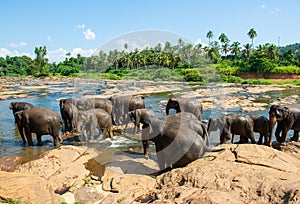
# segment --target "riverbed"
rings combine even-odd
[[[299,103],[299,86],[293,85],[253,85],[219,84],[191,85],[185,82],[173,82],[133,81],[118,81],[94,79],[47,78],[43,79],[29,78],[1,78],[0,89],[0,157],[11,156],[22,156],[26,161],[34,158],[47,150],[54,148],[53,146],[52,137],[47,135],[42,137],[44,144],[42,147],[36,146],[31,147],[23,146],[18,130],[14,122],[12,111],[8,109],[10,102],[21,101],[32,103],[35,107],[43,107],[51,109],[59,113],[59,105],[58,100],[61,98],[97,98],[95,97],[108,98],[115,94],[132,94],[145,96],[145,100],[146,108],[152,109],[159,118],[165,116],[165,107],[167,100],[171,97],[190,97],[200,101],[204,107],[202,119],[207,120],[211,117],[226,113],[256,113],[268,117],[268,110],[271,104],[290,104]],[[142,147],[139,135],[132,136],[129,134],[124,135],[118,134],[113,141],[109,139],[98,140],[87,145],[99,146],[105,148],[117,148],[123,151],[141,154]],[[61,145],[86,145],[88,144],[77,141],[67,140]],[[218,145],[218,133],[214,132],[210,139],[212,145]],[[37,138],[33,137],[35,145]],[[288,135],[293,135],[290,131]],[[238,136],[234,138],[238,141]]]

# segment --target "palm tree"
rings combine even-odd
[[[254,48],[253,39],[257,36],[257,32],[253,29],[255,28],[251,28],[247,34],[252,41],[252,49]]]
[[[210,30],[209,30],[206,36],[207,37],[209,41],[209,45],[210,45],[210,41],[213,37],[213,32]]]
[[[218,39],[219,39],[222,44],[230,42],[229,41],[229,40],[227,36],[223,33],[221,33]]]
[[[240,43],[236,41],[235,42],[234,41],[230,47],[232,55],[233,53],[236,59],[237,56],[240,52],[240,46],[239,48]]]
[[[245,45],[244,46],[245,49],[243,51],[246,57],[249,57],[251,52],[251,45],[248,43]]]

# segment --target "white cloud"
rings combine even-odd
[[[266,7],[265,3],[264,5],[263,3],[260,7],[260,8],[265,9]]]
[[[116,41],[116,45],[118,46],[118,49],[124,49],[124,46],[127,42],[128,48],[128,50],[132,50],[131,51],[136,49],[141,50],[146,48],[147,47],[152,47],[147,43],[142,43],[144,42],[139,43],[135,42],[137,41],[132,41],[126,40],[122,38],[123,39],[120,39]]]
[[[11,56],[13,53],[9,50],[6,48],[0,48],[0,57],[4,57],[4,59],[7,55]]]
[[[48,51],[47,58],[48,58],[50,63],[55,62],[60,62],[65,60],[67,56],[65,55],[68,53],[72,54],[71,55],[71,57],[77,57],[77,54],[79,54],[86,57],[93,55],[97,55],[98,54],[98,50],[96,49],[83,50],[82,48],[75,48],[70,52],[69,52],[62,48],[59,48],[59,49],[51,51],[52,50]]]
[[[90,28],[83,32],[84,35],[87,40],[91,40],[95,39],[96,36],[94,32],[92,32]]]
[[[53,40],[51,36],[48,36],[47,39],[48,42],[52,42]]]
[[[32,57],[31,54],[23,52],[18,51],[16,50],[12,51],[6,48],[0,48],[0,57],[4,57],[5,58],[7,56],[12,56],[10,57],[15,56],[21,56],[25,55],[31,57],[32,59],[33,55]]]
[[[13,48],[18,48],[26,46],[28,44],[25,42],[21,42],[17,43],[10,43],[9,46]]]
[[[85,24],[80,24],[82,25],[79,24],[77,25],[76,26],[76,30],[80,29],[78,30],[84,30],[85,28]]]

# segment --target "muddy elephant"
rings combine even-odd
[[[299,134],[300,128],[300,104],[296,104],[292,105],[284,105],[286,106],[280,105],[273,105],[270,107],[269,114],[270,125],[271,129],[271,134],[273,129],[276,122],[277,122],[277,127],[275,133],[275,135],[277,142],[282,143],[286,141],[287,134],[289,130],[294,130],[294,132],[293,137],[289,138],[293,141],[298,141]],[[281,132],[281,137],[280,135]]]
[[[180,120],[162,120],[155,117],[153,118],[144,118],[144,123],[148,125],[148,128],[143,129],[143,133],[142,136],[144,140],[149,140],[154,142],[156,149],[157,160],[160,168],[160,173],[173,168],[183,167],[193,161],[202,157],[206,152],[217,151],[222,151],[225,149],[214,150],[210,147],[206,145],[205,140],[195,131],[190,128],[184,123]]]
[[[215,131],[220,128],[220,144],[222,144],[231,139],[232,144],[234,135],[240,135],[240,142],[238,143],[248,143],[249,138],[254,145],[256,142],[254,138],[254,122],[251,117],[247,115],[237,114],[226,114],[228,115],[223,115],[219,117],[210,118],[208,125],[208,132]]]
[[[144,99],[145,97],[144,96],[126,95],[115,95],[110,98],[113,106],[113,118],[116,125],[126,124],[125,125],[124,132],[127,128],[128,124],[129,120],[130,120],[128,116],[128,112],[138,109],[146,108],[145,107]]]
[[[43,145],[43,143],[41,139],[42,135],[51,135],[53,138],[54,146],[59,146],[62,141],[62,140],[59,135],[60,126],[62,125],[62,121],[58,113],[49,109],[45,108],[32,108],[32,109],[20,111],[16,112],[16,116],[18,120],[17,122],[20,134],[21,136],[25,131],[26,138],[29,146],[33,146],[32,135],[32,133],[35,133],[37,137],[38,145]],[[22,138],[24,143],[25,138]]]
[[[15,123],[17,123],[17,120],[15,116],[15,113],[22,110],[28,110],[34,107],[35,106],[30,103],[24,102],[11,102],[9,106],[9,109],[13,111],[13,114],[15,119]]]
[[[91,109],[84,111],[80,111],[78,115],[77,122],[77,128],[80,132],[82,125],[86,125],[83,131],[83,134],[85,141],[88,141],[88,132],[90,135],[90,140],[94,140],[96,128],[97,128],[103,132],[105,130],[107,131],[110,138],[113,138],[113,131],[112,133],[113,128],[111,116],[104,110],[99,108],[95,108],[97,109]]]
[[[203,107],[201,103],[194,99],[186,98],[170,98],[167,103],[166,108],[166,114],[169,115],[169,110],[171,109],[175,109],[176,111],[176,113],[181,112],[188,112],[193,114],[199,119],[197,120],[201,120],[201,116],[203,112]]]

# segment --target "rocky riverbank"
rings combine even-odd
[[[0,202],[17,201],[24,203],[59,203],[63,202],[72,203],[79,201],[83,203],[194,203],[300,203],[300,143],[288,143],[281,147],[282,151],[259,145],[245,144],[241,145],[231,144],[222,145],[226,150],[220,153],[209,153],[203,158],[197,160],[183,168],[176,169],[155,177],[153,172],[158,172],[156,162],[152,160],[146,160],[142,156],[111,150],[102,150],[86,147],[64,146],[45,152],[37,159],[17,166],[13,172],[0,171]],[[108,157],[113,158],[108,162]]]

